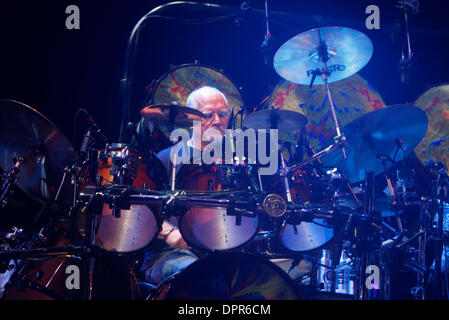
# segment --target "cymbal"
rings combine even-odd
[[[5,172],[13,167],[13,158],[23,156],[24,160],[19,171],[17,186],[28,195],[41,202],[51,199],[56,192],[62,179],[65,167],[72,164],[77,156],[71,144],[58,128],[44,116],[32,108],[20,102],[9,100],[0,100],[0,166]]]
[[[255,112],[247,115],[243,121],[244,127],[248,128],[257,129],[278,129],[280,134],[284,134],[304,128],[307,122],[307,118],[303,115],[297,112],[286,110],[270,109]]]
[[[415,101],[415,105],[425,111],[429,121],[428,129],[424,137],[420,143],[415,149],[416,155],[423,164],[425,165],[431,160],[444,163],[447,169],[449,165],[449,84],[445,84],[429,89],[424,93]]]
[[[300,34],[292,38],[286,42],[279,48],[274,57],[274,67],[277,73],[283,78],[294,83],[306,85],[310,85],[313,73],[317,69],[322,70],[324,65],[322,57],[320,57],[320,39],[327,48],[324,52],[328,54],[327,69],[332,72],[328,77],[328,83],[338,81],[346,78],[356,73],[367,64],[371,57],[373,52],[373,46],[371,41],[365,34],[353,29],[343,27],[333,26],[313,29]],[[322,76],[317,76],[314,83],[318,85],[324,83]]]
[[[324,85],[318,85],[311,88],[281,79],[273,91],[267,103],[276,108],[298,112],[304,115],[308,120],[306,130],[309,144],[317,151],[326,147],[327,141],[336,135],[335,125],[332,119],[331,108],[326,93],[326,89]],[[367,81],[357,74],[355,74],[345,79],[331,84],[329,86],[334,102],[340,125],[343,126],[365,114],[386,106],[381,96]],[[297,142],[298,138],[294,136],[293,132],[289,132],[288,137],[280,137],[280,139],[289,141],[294,144]]]
[[[379,212],[380,216],[384,218],[389,217],[397,215],[392,206],[392,201],[390,197],[386,194],[382,192],[376,192],[374,196],[373,207],[373,211]],[[358,195],[361,200],[358,204],[354,198],[349,196],[341,199],[337,199],[337,204],[343,206],[351,208],[361,212],[363,211],[363,195]],[[402,214],[402,210],[399,210],[398,214]]]
[[[202,118],[204,118],[204,114],[198,110],[184,106],[177,105],[173,104],[158,104],[152,105],[146,107],[141,110],[141,115],[148,120],[155,121],[161,124],[169,125],[173,125],[177,127],[185,127],[192,126],[194,121],[201,121]]]
[[[337,150],[323,157],[322,160],[325,165],[337,167],[345,174],[350,183],[354,183],[364,180],[365,176],[365,172],[372,172],[376,174],[383,172],[383,165],[379,157],[386,157],[393,160],[401,160],[410,154],[423,138],[427,129],[427,117],[424,111],[417,107],[412,105],[394,105],[366,114],[343,127],[342,131],[346,137],[347,145],[346,147],[347,157],[346,161],[343,157],[342,153]],[[402,147],[405,148],[405,152],[398,148],[398,143],[399,139],[402,143]],[[387,168],[391,166],[391,161],[386,161]],[[328,144],[334,143],[332,139],[329,139]]]

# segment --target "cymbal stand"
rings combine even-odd
[[[388,188],[391,201],[392,207],[395,213],[395,217],[397,224],[399,232],[403,233],[404,229],[403,228],[401,219],[398,212],[399,212],[400,206],[396,192],[391,181],[391,178],[389,177],[387,168],[386,163],[387,157],[377,157],[381,159],[382,164],[384,171],[384,173]]]
[[[320,75],[323,79],[326,90],[327,95],[331,109],[332,116],[336,129],[338,139],[343,136],[341,132],[340,125],[336,114],[336,110],[335,106],[330,90],[328,82],[328,77],[331,73],[327,67],[327,62],[329,59],[328,48],[326,44],[321,37],[321,32],[318,28],[318,34],[320,43],[317,49],[317,53],[319,58],[323,64],[323,70],[316,69],[318,70],[313,71],[313,75],[310,86],[312,86],[316,76]],[[341,147],[344,159],[347,159],[346,152],[344,146]]]
[[[345,139],[344,134],[339,137],[337,136],[333,138],[335,142],[326,148],[316,153],[311,157],[297,164],[287,167],[280,169],[280,175],[283,176],[287,175],[289,172],[294,171],[302,167],[307,164],[312,162],[317,161],[324,156],[332,152],[338,147],[342,145],[344,143]]]
[[[172,167],[171,165],[170,182],[170,189],[171,191],[175,191],[176,187],[176,179],[178,156],[178,148],[179,140],[173,147],[174,156],[173,161],[171,161]],[[169,114],[170,132],[174,131],[175,126],[176,118],[179,112],[180,111],[175,109],[171,109],[169,110]]]
[[[0,201],[0,207],[5,207],[7,203],[7,198],[10,193],[12,186],[16,184],[17,180],[17,175],[20,171],[20,167],[24,160],[23,156],[13,160],[15,163],[14,167],[8,172],[7,173],[3,173],[0,177],[1,186]]]
[[[98,227],[96,224],[97,220],[97,216],[101,214],[102,201],[99,201],[98,196],[94,195],[89,200],[82,209],[80,209],[78,214],[84,214],[86,218],[85,221],[85,234],[83,246],[84,250],[81,257],[84,274],[85,276],[83,281],[84,285],[83,299],[88,300],[92,300],[93,286],[93,274],[96,256],[91,253],[96,248],[95,241],[95,235]],[[81,148],[80,157],[72,168],[76,176],[82,173],[86,166],[88,170],[87,181],[87,185],[94,187],[98,185],[99,155],[99,150],[97,145],[101,143],[96,134],[92,134],[94,128],[90,125],[88,129],[83,141]],[[77,176],[75,186],[80,187],[86,182],[80,183]],[[79,205],[79,200],[74,206],[75,208]],[[77,197],[79,193],[74,196]]]
[[[381,244],[379,235],[380,229],[380,219],[376,219],[373,212],[374,202],[374,174],[367,171],[365,181],[365,191],[364,214],[360,216],[354,221],[355,227],[354,243],[352,247],[353,255],[356,259],[356,272],[357,276],[355,292],[355,299],[360,300],[367,300],[388,299],[389,294],[388,283],[387,279],[388,275],[380,258]],[[368,283],[370,272],[373,267],[378,269],[378,283]]]
[[[277,113],[277,109],[273,109],[274,111],[270,116],[270,129],[273,129],[278,130],[278,126],[280,118],[279,114]],[[283,182],[287,200],[290,204],[292,202],[292,198],[289,183],[287,174],[283,175],[281,175],[282,177]],[[281,147],[278,151],[280,156],[281,162],[281,168],[282,166],[281,172],[283,172],[288,169],[287,168],[285,160],[282,152],[282,148]]]
[[[435,183],[434,190],[434,197],[437,201],[438,205],[437,215],[438,214],[436,237],[434,237],[435,247],[435,268],[434,281],[435,287],[433,299],[439,300],[443,299],[442,286],[442,268],[443,240],[443,236],[444,208],[444,204],[448,199],[448,194],[449,182],[444,165],[441,165],[439,170],[437,171],[438,175]]]

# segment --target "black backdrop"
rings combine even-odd
[[[102,0],[42,1],[21,1],[0,4],[0,97],[18,100],[36,108],[56,124],[79,149],[79,136],[75,142],[72,131],[75,110],[82,106],[90,112],[112,141],[117,141],[121,119],[120,79],[123,73],[126,46],[132,28],[143,15],[157,6],[170,1],[106,1]],[[413,102],[425,90],[437,84],[448,81],[449,53],[449,23],[445,15],[443,1],[421,1],[419,14],[410,17],[412,44],[416,60],[409,85],[401,85],[397,66],[403,41],[402,33],[394,31],[394,26],[402,20],[401,11],[396,7],[397,1],[322,1],[279,1],[269,1],[270,9],[295,15],[276,16],[271,23],[274,51],[284,42],[293,36],[314,27],[336,25],[355,28],[367,34],[373,42],[374,52],[371,61],[359,73],[379,91],[387,104]],[[237,86],[241,86],[243,97],[247,105],[255,105],[269,94],[280,78],[270,65],[265,65],[259,47],[265,35],[263,17],[257,12],[242,17],[238,23],[233,19],[202,25],[185,24],[168,19],[151,19],[143,30],[137,58],[130,113],[132,121],[136,118],[145,98],[144,86],[163,75],[172,66],[196,61],[222,70]],[[81,30],[67,30],[65,26],[65,9],[70,3],[80,7]],[[365,7],[375,3],[380,9],[380,30],[367,30],[365,26]],[[177,17],[198,17],[202,14],[186,10],[176,10],[165,14]],[[242,1],[208,1],[232,7],[239,12]],[[264,9],[264,0],[252,0],[250,5],[255,9]],[[224,13],[204,12],[207,17]]]

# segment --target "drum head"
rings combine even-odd
[[[282,79],[275,88],[269,100],[268,105],[281,109],[299,112],[307,117],[308,121],[306,129],[311,146],[318,150],[328,146],[325,145],[330,138],[336,135],[336,130],[332,117],[330,105],[328,101],[324,85],[316,85],[311,88],[308,86],[296,84]],[[380,95],[368,82],[358,75],[354,74],[346,79],[329,84],[330,89],[335,105],[338,119],[341,127],[367,113],[385,107],[385,103]],[[281,136],[278,138],[296,143],[295,131],[287,136]]]
[[[421,141],[419,145],[415,148],[415,152],[420,161],[425,165],[431,160],[437,162],[442,162],[448,169],[449,165],[449,154],[447,151],[449,148],[449,84],[444,84],[430,89],[424,93],[415,101],[415,105],[425,111],[428,118],[428,126],[427,131],[424,137]]]
[[[232,252],[223,252],[205,257],[188,266],[184,271],[173,277],[169,284],[164,286],[161,298],[169,300],[296,300],[301,299],[298,289],[290,277],[278,267],[261,256]]]
[[[211,86],[216,88],[222,92],[227,99],[230,111],[234,105],[234,114],[238,111],[240,107],[244,105],[243,100],[237,87],[225,75],[214,68],[197,64],[186,64],[174,68],[160,78],[156,83],[152,91],[151,99],[149,104],[177,104],[185,106],[188,97],[191,92],[203,86]],[[160,126],[165,135],[169,138],[170,134],[167,127]]]
[[[280,235],[280,239],[285,248],[297,252],[308,252],[322,247],[331,241],[335,235],[334,227],[326,225],[327,223],[326,219],[315,219],[314,222],[307,222],[303,221],[298,225],[295,226],[287,223],[283,228]]]

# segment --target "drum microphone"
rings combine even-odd
[[[271,53],[272,49],[272,43],[271,45],[272,40],[272,36],[270,32],[269,23],[269,18],[268,4],[268,0],[265,0],[265,13],[266,33],[264,39],[260,47],[261,53],[264,59],[264,64],[269,65],[272,61],[270,58]]]
[[[81,152],[86,152],[88,146],[90,142],[90,139],[93,138],[97,137],[101,138],[102,142],[107,142],[107,138],[106,137],[103,133],[98,127],[96,123],[90,114],[85,109],[81,109],[78,111],[80,111],[85,115],[85,119],[86,119],[89,125],[89,129],[84,138],[81,149]]]

